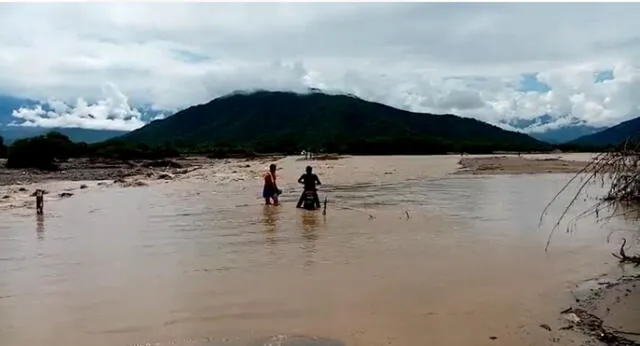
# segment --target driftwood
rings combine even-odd
[[[636,265],[636,266],[640,266],[640,255],[630,256],[626,255],[624,248],[627,242],[625,238],[623,238],[623,242],[620,247],[619,254],[612,253],[612,256],[617,257],[615,258],[619,259],[620,263],[632,263]]]

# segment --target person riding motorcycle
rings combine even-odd
[[[304,189],[300,197],[296,207],[301,209],[303,204],[307,193],[313,193],[314,204],[317,209],[321,207],[319,198],[317,192],[316,185],[322,185],[317,175],[312,172],[312,167],[307,165],[306,169],[306,173],[302,175],[298,180],[299,183],[304,185]]]

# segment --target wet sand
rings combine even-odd
[[[640,277],[636,276],[628,282],[624,282],[611,288],[602,291],[602,296],[594,302],[593,310],[595,315],[599,316],[603,321],[604,325],[614,328],[615,333],[628,339],[640,344],[640,290],[638,286],[640,285]]]
[[[575,303],[569,308],[562,312],[566,325],[560,329],[569,330],[574,330],[591,337],[591,341],[599,341],[606,345],[633,346],[640,344],[640,318],[640,275],[627,274],[621,277],[607,278],[606,275],[586,281],[577,287],[574,293]]]
[[[182,175],[205,166],[220,163],[228,163],[233,160],[219,160],[198,156],[188,156],[171,159],[155,160],[134,160],[128,161],[94,158],[89,159],[85,158],[72,159],[59,164],[60,170],[50,172],[33,169],[5,169],[6,160],[0,159],[0,186],[42,183],[53,181],[104,181],[129,178],[136,179],[158,179],[160,175]],[[236,161],[257,163],[269,161],[280,157],[265,156],[232,161]]]
[[[270,162],[219,160],[169,180],[147,179],[148,186],[126,188],[121,184],[64,181],[20,185],[28,190],[14,193],[11,204],[24,197],[25,205],[3,209],[0,223],[0,338],[4,345],[219,345],[244,346],[280,334],[320,336],[349,345],[546,345],[573,345],[588,339],[584,334],[558,330],[566,324],[559,311],[574,302],[575,288],[590,278],[604,272],[615,278],[623,273],[609,253],[616,250],[619,237],[637,238],[635,227],[617,219],[602,227],[584,219],[575,234],[557,233],[548,254],[543,251],[551,221],[537,229],[539,212],[571,175],[508,175],[475,177],[455,174],[460,156],[427,157],[350,157],[332,161],[306,162],[293,157],[278,160],[283,206],[263,207],[260,195],[261,176]],[[328,216],[294,209],[300,187],[294,182],[310,162],[324,183],[319,194],[329,200]],[[44,217],[36,218],[27,197],[35,186],[50,189]],[[57,198],[57,192],[74,189],[71,198]],[[606,241],[610,230],[617,231],[610,244]],[[560,214],[556,208],[549,215],[551,220]]]
[[[243,169],[261,167],[268,162],[281,157],[266,156],[247,159],[210,159],[198,156],[191,156],[167,160],[149,160],[127,161],[100,159],[73,159],[61,164],[61,170],[49,172],[32,169],[10,169],[4,168],[4,162],[0,161],[0,206],[0,210],[20,208],[35,209],[34,201],[31,194],[37,189],[45,189],[45,202],[62,199],[61,194],[74,194],[87,192],[78,190],[113,187],[139,187],[165,183],[184,177],[197,170],[228,172],[233,176],[237,175],[239,169]],[[223,184],[241,180],[234,178],[229,179],[218,179]]]
[[[460,159],[461,170],[458,172],[461,174],[488,174],[492,175],[499,174],[525,174],[548,173],[576,173],[582,170],[594,154],[568,154],[552,155],[546,154],[544,155],[526,155],[476,156],[464,157]]]

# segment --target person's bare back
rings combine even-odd
[[[278,197],[280,193],[281,195],[281,190],[278,189],[276,181],[276,164],[271,164],[269,168],[269,172],[266,173],[264,179],[263,193],[263,197],[265,200],[265,204],[267,205],[271,204],[271,198],[273,201],[274,206],[279,204]]]

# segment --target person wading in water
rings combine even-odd
[[[301,176],[298,180],[299,183],[304,184],[304,189],[300,197],[296,207],[298,208],[302,208],[306,192],[313,192],[316,209],[321,207],[319,198],[317,192],[316,185],[322,185],[317,175],[312,172],[312,167],[307,165],[306,169],[306,173]]]
[[[278,196],[282,191],[278,189],[276,181],[276,165],[272,163],[269,167],[269,172],[266,173],[264,177],[263,197],[265,201],[266,206],[271,204],[271,199],[273,199],[273,205],[279,205]]]

